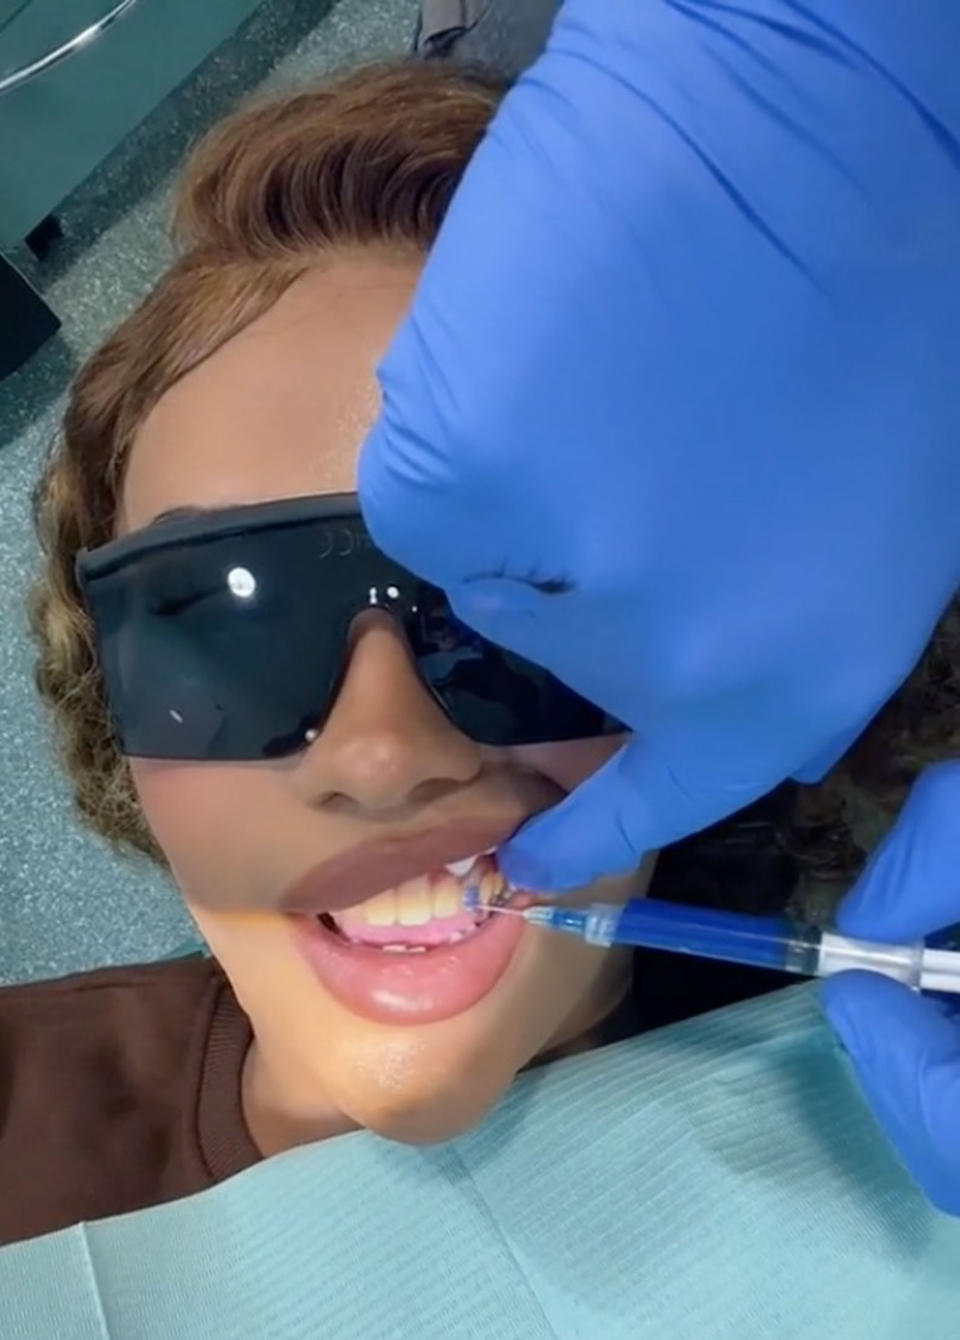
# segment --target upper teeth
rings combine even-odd
[[[456,877],[461,878],[468,873],[478,858],[476,854],[446,864],[445,869]]]
[[[490,847],[484,851],[446,864],[445,869],[456,877],[461,878],[469,872],[474,864],[481,856],[490,855],[496,851],[496,847]]]
[[[363,923],[374,927],[423,925],[432,920],[457,917],[463,913],[463,882],[448,874],[431,877],[419,877],[393,889],[387,890],[359,904],[339,910],[332,916],[341,927]],[[502,894],[506,883],[496,870],[487,870],[477,880],[479,903],[488,906]]]

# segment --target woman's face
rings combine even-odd
[[[462,822],[499,825],[505,834],[574,787],[616,751],[621,737],[511,748],[478,745],[454,728],[421,684],[400,631],[386,614],[368,610],[352,625],[347,675],[323,731],[301,754],[278,761],[231,764],[131,760],[134,780],[149,825],[166,854],[191,913],[251,1020],[254,1036],[243,1077],[243,1107],[254,1139],[265,1154],[361,1126],[410,1143],[443,1139],[471,1126],[499,1099],[517,1071],[541,1051],[572,1041],[609,1011],[628,987],[627,953],[601,950],[525,926],[491,988],[465,1008],[434,1009],[429,1020],[365,1007],[324,985],[293,942],[290,918],[278,909],[287,890],[308,870],[336,854]],[[135,531],[163,512],[180,507],[224,507],[282,498],[355,491],[358,451],[378,406],[374,368],[412,296],[419,265],[367,251],[340,258],[301,277],[267,313],[233,338],[162,397],[137,436],[125,482],[119,530]],[[574,902],[623,900],[644,891],[650,868],[574,894]],[[442,950],[454,976],[459,945]]]

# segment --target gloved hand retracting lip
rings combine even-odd
[[[360,459],[363,514],[377,544],[452,596],[481,573],[504,573],[476,608],[459,607],[480,632],[545,667],[637,732],[629,750],[556,812],[531,823],[503,852],[504,869],[516,882],[559,891],[626,866],[644,852],[720,819],[791,776],[819,776],[914,665],[955,588],[960,559],[955,372],[960,356],[960,251],[960,196],[951,148],[960,141],[954,69],[942,56],[960,41],[958,8],[928,5],[922,22],[901,6],[854,0],[838,15],[822,1],[789,8],[789,24],[769,23],[769,3],[712,8],[708,27],[701,7],[565,0],[546,54],[510,94],[457,192],[410,312],[381,366],[382,412]],[[569,583],[559,595],[520,591],[528,573]]]

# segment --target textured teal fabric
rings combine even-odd
[[[183,942],[169,954],[163,956],[163,962],[199,954],[209,956],[209,949],[204,942],[195,937]]]
[[[169,1340],[173,1337],[435,1340],[849,1340],[942,1340],[959,1332],[960,1225],[928,1207],[899,1166],[869,1115],[806,984],[521,1076],[499,1108],[478,1128],[447,1145],[421,1149],[393,1145],[363,1133],[291,1151],[189,1200],[70,1229],[0,1250],[0,1335],[5,1340]]]

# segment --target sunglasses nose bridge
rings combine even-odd
[[[341,619],[342,642],[345,660],[352,654],[365,628],[373,622],[386,618],[408,646],[412,646],[408,630],[408,617],[403,610],[392,603],[384,603],[369,599],[365,602],[357,601],[342,612]]]
[[[340,691],[360,639],[366,629],[386,619],[403,645],[412,671],[432,698],[441,701],[425,676],[421,664],[412,622],[416,610],[402,606],[398,601],[384,602],[369,600],[365,603],[357,601],[341,612],[340,660],[331,699]]]
[[[435,655],[439,649],[421,645],[423,639],[416,633],[418,610],[417,604],[405,604],[398,599],[385,602],[369,600],[369,603],[354,603],[345,615],[345,628],[342,659],[336,682],[336,693],[340,689],[348,671],[350,661],[363,631],[366,616],[384,616],[389,619],[395,631],[402,641],[412,670],[424,690],[449,719],[453,720],[449,704],[432,680],[428,667],[431,649]],[[388,586],[386,590],[388,596],[392,588]]]
[[[422,662],[423,650],[418,650],[417,640],[413,634],[413,620],[416,614],[416,608],[404,608],[398,603],[385,604],[357,602],[342,610],[340,617],[341,635],[340,640],[341,652],[338,666],[331,680],[324,720],[330,715],[347,679],[357,646],[364,632],[364,625],[370,627],[372,615],[378,623],[385,616],[402,642],[410,668],[422,689],[451,723],[461,729],[456,721],[447,701],[431,680],[427,668]]]

